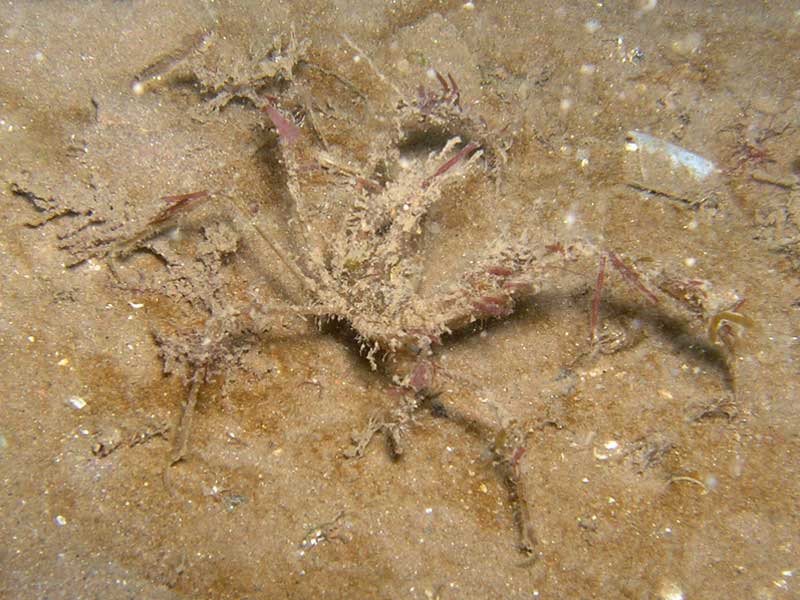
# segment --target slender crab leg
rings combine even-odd
[[[530,495],[525,482],[522,460],[527,451],[525,431],[515,419],[504,420],[484,402],[479,398],[470,398],[468,403],[463,400],[471,395],[460,392],[456,394],[445,394],[431,398],[428,402],[436,414],[442,414],[451,420],[462,425],[466,430],[479,432],[481,439],[490,440],[494,466],[506,485],[513,505],[519,533],[519,549],[529,555],[534,551],[535,543],[534,527],[530,507]]]
[[[262,240],[271,248],[274,253],[289,271],[302,285],[306,291],[315,292],[317,288],[316,282],[302,271],[290,253],[281,246],[273,237],[269,235],[261,228],[259,224],[251,220],[250,224]],[[249,215],[248,209],[239,198],[231,195],[225,195],[243,216]]]

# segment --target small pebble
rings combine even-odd
[[[642,0],[640,3],[640,8],[639,10],[643,13],[649,12],[653,10],[657,7],[657,0]]]
[[[682,590],[677,584],[670,582],[663,584],[657,595],[658,600],[683,600],[684,596]]]
[[[683,56],[687,56],[698,52],[703,43],[703,36],[697,32],[692,32],[679,39],[674,40],[672,43],[672,50],[677,54]]]
[[[55,518],[55,522],[58,526],[62,526],[66,525],[67,521],[66,518],[61,515],[57,515]]]
[[[73,396],[68,399],[68,403],[77,410],[83,409],[87,404],[85,400],[78,396]]]
[[[596,20],[592,19],[585,22],[584,24],[584,28],[587,33],[593,34],[601,28],[601,24]]]

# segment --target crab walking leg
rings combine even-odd
[[[439,393],[432,389],[433,365],[427,359],[419,358],[415,361],[410,356],[408,361],[394,361],[386,371],[394,381],[408,381],[412,384],[393,388],[400,396],[382,416],[374,414],[363,431],[353,434],[354,447],[344,453],[347,458],[360,458],[376,434],[383,432],[393,458],[398,459],[404,454],[404,438],[413,421],[413,415],[421,408],[427,408],[437,416],[447,418],[490,444],[494,466],[507,488],[512,503],[520,537],[519,546],[522,551],[529,554],[533,552],[535,544],[534,528],[530,508],[530,498],[525,481],[522,460],[527,451],[525,433],[515,419],[504,419],[497,405],[479,396],[472,387],[459,386],[459,390]],[[410,367],[412,374],[406,373]]]
[[[316,291],[316,283],[301,270],[291,253],[286,250],[271,236],[266,233],[255,221],[249,220],[249,224],[269,247],[289,271],[303,286],[305,290],[313,292]],[[238,212],[245,218],[250,213],[238,197],[231,195],[225,194],[225,197],[229,199]]]
[[[173,444],[173,449],[170,457],[168,466],[172,466],[183,460],[188,450],[191,427],[200,388],[201,384],[205,383],[208,370],[208,364],[202,364],[194,367],[191,379],[189,392],[182,408],[182,412]]]
[[[526,434],[516,419],[503,418],[501,409],[496,404],[478,396],[473,390],[460,389],[453,393],[448,392],[427,397],[427,402],[433,413],[444,417],[462,426],[465,430],[477,433],[481,439],[490,443],[494,467],[502,478],[507,488],[513,505],[520,536],[520,549],[527,553],[532,553],[535,543],[534,529],[530,507],[530,498],[525,481],[522,461],[527,452]]]
[[[285,116],[273,105],[267,104],[262,110],[266,113],[277,131],[287,177],[287,188],[295,206],[301,225],[307,225],[310,221],[310,217],[304,201],[304,197],[300,189],[303,174],[320,166],[317,158],[310,158],[307,154],[314,154],[309,142],[301,129]],[[301,233],[305,238],[305,231],[301,229]]]
[[[329,295],[331,291],[336,289],[336,282],[326,267],[322,255],[326,245],[322,235],[312,226],[314,216],[306,201],[305,186],[312,188],[319,186],[317,182],[309,181],[309,176],[313,180],[319,173],[323,165],[308,135],[272,105],[267,105],[262,109],[269,117],[278,133],[283,162],[286,173],[286,190],[292,202],[299,224],[300,234],[308,250],[304,266],[309,270],[311,277],[306,276],[305,286],[317,296]],[[282,261],[286,264],[291,261],[295,265],[291,268],[296,276],[302,263],[277,246],[274,242],[268,240],[274,251],[283,253]],[[264,239],[268,237],[262,232],[258,232]],[[314,236],[313,240],[309,240],[309,234]]]
[[[532,516],[530,496],[526,482],[523,476],[522,461],[527,451],[527,446],[518,446],[509,459],[503,456],[501,464],[506,472],[506,481],[515,507],[515,511],[520,538],[519,543],[520,550],[528,554],[533,554],[536,541],[534,525]]]
[[[606,256],[602,255],[600,259],[600,265],[598,272],[592,304],[590,323],[590,340],[592,344],[596,344],[598,340],[597,335],[597,327],[599,316],[600,304],[605,277],[606,260]]]
[[[431,361],[435,344],[439,343],[442,335],[462,329],[476,320],[490,318],[504,318],[512,314],[517,301],[535,295],[554,272],[567,261],[600,257],[600,270],[591,310],[590,326],[595,344],[601,293],[605,280],[605,267],[608,260],[623,276],[624,280],[651,302],[659,302],[659,298],[648,284],[676,302],[683,311],[709,325],[711,344],[722,334],[724,340],[729,339],[728,330],[734,326],[749,327],[753,322],[737,311],[742,301],[714,294],[706,282],[673,278],[656,268],[642,275],[626,264],[620,256],[612,252],[599,251],[589,244],[576,244],[555,249],[546,247],[537,253],[530,251],[525,243],[500,245],[494,249],[469,272],[453,290],[427,302],[412,298],[408,304],[403,326],[391,331],[371,331],[365,326],[359,330],[363,338],[381,348],[388,349],[393,353],[389,362],[384,365],[395,384],[415,394],[431,392],[435,373]],[[406,403],[399,414],[404,414],[402,421],[406,422],[410,413],[417,409],[418,403]],[[393,444],[397,446],[397,432],[391,429]]]
[[[421,357],[414,363],[410,377],[404,374],[410,363],[393,362],[395,380],[411,381],[411,385],[397,389],[402,393],[399,401],[380,419],[373,418],[364,432],[354,440],[358,447],[347,456],[360,456],[371,438],[377,433],[382,432],[386,438],[394,458],[399,458],[404,452],[403,438],[412,421],[413,415],[419,408],[427,408],[435,415],[449,419],[489,444],[492,453],[494,466],[507,488],[512,503],[520,537],[520,549],[526,553],[532,553],[535,545],[534,527],[531,515],[530,498],[526,485],[522,460],[527,451],[525,432],[515,419],[504,418],[499,406],[476,393],[474,386],[458,386],[457,390],[439,393],[432,389],[433,367],[430,361]]]
[[[347,34],[342,34],[342,37],[351,48],[357,52],[357,56],[363,58],[381,82],[394,91],[398,98],[403,98],[403,92],[387,77],[378,68],[367,53],[362,50]]]
[[[392,409],[376,431],[384,430],[396,455],[402,451],[402,435],[415,410],[426,405],[436,414],[444,416],[479,434],[481,439],[494,440],[492,447],[496,466],[505,479],[514,502],[522,549],[532,553],[534,543],[529,494],[526,487],[522,461],[527,449],[523,432],[513,420],[505,422],[492,412],[491,406],[471,392],[438,393],[434,381],[431,344],[443,333],[459,329],[478,318],[503,318],[513,313],[515,300],[535,294],[560,261],[600,257],[600,270],[593,302],[590,328],[595,334],[598,318],[600,297],[605,280],[605,263],[610,262],[628,284],[653,303],[661,302],[653,289],[676,301],[682,310],[709,323],[709,341],[713,344],[718,333],[727,334],[727,328],[734,326],[749,327],[753,321],[738,312],[742,302],[713,293],[706,281],[674,279],[658,267],[642,274],[636,271],[614,252],[600,251],[588,244],[561,247],[557,252],[547,247],[538,256],[527,250],[525,244],[503,246],[478,263],[476,269],[464,276],[459,287],[439,300],[441,319],[435,323],[418,324],[426,333],[406,342],[405,347],[418,349],[415,355],[396,355],[392,364],[392,378],[412,397]]]
[[[271,303],[267,304],[254,302],[251,306],[252,310],[261,312],[268,315],[280,314],[283,313],[301,317],[326,317],[334,311],[335,307],[320,305],[314,305],[305,307],[275,303]]]
[[[264,333],[267,329],[259,316],[271,317],[277,314],[289,314],[303,318],[307,316],[322,316],[330,313],[330,308],[322,306],[301,307],[272,303],[266,304],[256,300],[229,311],[218,318],[213,315],[206,321],[203,337],[205,350],[191,359],[190,366],[192,371],[188,394],[182,406],[182,411],[173,442],[173,447],[168,466],[173,466],[184,459],[188,451],[193,418],[201,386],[208,383],[210,374],[214,371],[218,358],[213,350],[229,340],[254,334]],[[226,320],[234,318],[236,322],[223,324]]]
[[[616,252],[599,249],[590,243],[578,242],[566,246],[546,247],[537,251],[529,250],[525,242],[497,247],[478,262],[473,270],[464,275],[456,288],[432,303],[443,317],[434,325],[436,335],[461,328],[480,318],[503,318],[513,313],[515,301],[537,294],[554,272],[565,264],[584,259],[599,259],[600,265],[591,307],[590,328],[594,342],[598,325],[601,293],[607,282],[607,262],[620,274],[626,283],[652,305],[658,305],[665,299],[671,300],[692,321],[701,321],[710,345],[722,340],[728,348],[731,336],[725,336],[726,331],[734,326],[746,329],[753,326],[753,320],[738,311],[744,301],[734,292],[721,293],[713,290],[709,281],[677,277],[657,266],[643,271],[635,270]]]
[[[658,267],[641,273],[629,265],[616,253],[597,250],[592,244],[582,243],[544,247],[534,252],[524,240],[516,244],[498,244],[448,291],[433,298],[423,299],[412,295],[404,300],[401,311],[393,321],[397,326],[387,327],[386,322],[373,322],[354,316],[350,321],[367,345],[389,352],[394,362],[411,359],[418,362],[432,355],[434,346],[440,342],[442,336],[464,328],[478,320],[492,318],[503,319],[514,313],[516,302],[536,295],[554,275],[560,273],[566,263],[600,258],[601,267],[591,309],[590,329],[595,335],[591,338],[594,344],[599,318],[600,297],[606,278],[606,267],[608,262],[621,273],[625,282],[652,303],[661,303],[662,299],[670,298],[687,317],[687,323],[700,321],[708,330],[709,343],[713,344],[720,338],[725,344],[729,363],[732,336],[727,333],[735,327],[750,327],[753,321],[738,312],[741,301],[736,295],[715,293],[708,282],[671,276]],[[422,387],[414,383],[421,373],[416,365],[394,371],[395,383],[418,391]]]

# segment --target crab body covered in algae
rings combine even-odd
[[[712,343],[721,335],[730,343],[733,324],[749,326],[750,320],[736,311],[742,302],[733,295],[715,295],[708,281],[681,279],[652,266],[646,272],[632,268],[622,256],[582,238],[569,243],[537,244],[524,233],[514,239],[498,238],[473,261],[471,268],[436,294],[423,296],[419,291],[423,270],[418,251],[428,215],[441,199],[473,193],[477,182],[493,178],[505,159],[508,146],[476,120],[462,113],[456,80],[436,74],[442,89],[437,95],[420,88],[416,102],[399,103],[392,149],[401,147],[409,140],[441,139],[441,148],[412,159],[398,159],[390,150],[381,162],[395,177],[381,179],[373,173],[357,172],[323,149],[286,113],[269,103],[263,109],[278,133],[287,186],[296,209],[305,255],[297,256],[270,241],[272,248],[300,282],[312,303],[293,307],[297,312],[345,322],[354,332],[362,353],[373,369],[384,372],[402,398],[387,409],[376,413],[363,431],[354,434],[350,458],[360,457],[375,434],[384,433],[395,458],[404,452],[404,438],[417,410],[424,407],[482,434],[507,484],[517,511],[521,550],[533,552],[535,537],[520,465],[526,450],[527,425],[485,404],[478,389],[442,392],[435,354],[443,338],[482,320],[508,318],[520,301],[536,296],[566,264],[589,259],[600,266],[590,318],[592,352],[615,352],[618,348],[598,332],[599,301],[608,262],[636,292],[655,305],[668,296],[692,316],[706,323]],[[315,235],[308,200],[320,186],[347,190],[352,205],[333,236]],[[349,188],[332,182],[337,178],[349,179]]]
[[[494,128],[462,106],[461,92],[454,76],[433,72],[434,91],[421,86],[408,96],[366,59],[390,99],[373,104],[356,84],[307,58],[308,43],[276,41],[263,55],[254,57],[252,67],[225,74],[209,65],[206,36],[182,55],[144,70],[141,81],[167,81],[174,70],[181,80],[192,77],[206,100],[209,113],[224,110],[231,101],[242,101],[263,111],[266,125],[278,134],[271,146],[271,166],[293,213],[290,225],[295,242],[289,246],[264,229],[235,191],[222,194],[202,192],[162,198],[168,204],[136,229],[106,223],[93,213],[64,242],[78,262],[103,255],[122,286],[143,288],[122,278],[116,265],[140,249],[155,253],[174,271],[174,284],[191,290],[195,279],[205,279],[204,294],[187,292],[209,315],[202,329],[172,336],[156,335],[167,373],[187,365],[189,390],[170,463],[185,457],[193,412],[200,387],[254,341],[269,335],[272,322],[288,314],[342,322],[349,328],[365,361],[386,376],[387,386],[400,393],[387,394],[387,406],[374,414],[345,454],[352,460],[362,455],[376,434],[384,434],[395,458],[404,452],[404,440],[418,410],[425,407],[478,433],[486,443],[515,503],[522,551],[533,552],[535,536],[523,474],[530,425],[486,402],[473,384],[445,390],[439,380],[460,381],[437,364],[436,353],[444,338],[483,320],[509,318],[520,301],[533,297],[563,273],[564,264],[583,261],[599,268],[590,315],[590,354],[616,351],[617,346],[598,333],[599,301],[609,263],[635,292],[654,304],[671,298],[689,319],[702,322],[713,344],[720,338],[728,354],[735,327],[751,323],[738,311],[742,301],[733,294],[716,294],[708,282],[668,274],[652,261],[644,271],[620,255],[584,238],[547,244],[523,232],[500,236],[481,251],[462,274],[423,293],[425,266],[421,248],[430,219],[442,202],[481,194],[488,219],[497,182],[510,155],[511,142],[503,128]],[[268,301],[256,295],[245,305],[232,306],[221,301],[219,272],[227,258],[237,252],[238,236],[224,222],[205,228],[194,271],[182,265],[159,235],[193,206],[205,202],[231,202],[298,283],[303,297],[290,302]],[[337,116],[336,100],[315,98],[302,81],[312,75],[336,84],[384,133],[373,136],[344,134],[338,129],[358,127],[356,120]],[[68,212],[20,185],[15,189],[45,213],[43,222]],[[93,223],[106,230],[88,241],[84,236]],[[342,142],[361,142],[358,147],[345,146]]]

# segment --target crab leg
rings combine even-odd
[[[273,237],[269,235],[262,229],[258,223],[251,221],[250,224],[262,240],[271,248],[274,253],[289,271],[303,286],[308,291],[316,291],[317,287],[316,282],[305,274],[299,267],[290,253],[281,246]],[[225,194],[239,212],[244,216],[250,213],[238,197]]]
[[[592,304],[590,324],[590,339],[593,344],[597,342],[597,328],[602,290],[605,278],[606,255],[602,255],[600,261],[600,267],[598,272]]]
[[[399,458],[404,452],[403,438],[412,420],[412,414],[422,407],[430,409],[433,414],[446,418],[462,426],[465,430],[475,433],[483,440],[489,441],[494,459],[494,467],[505,483],[513,506],[520,536],[519,549],[528,554],[534,552],[535,538],[528,491],[525,481],[522,460],[527,451],[525,432],[514,419],[503,419],[497,406],[476,396],[474,385],[466,385],[456,393],[437,394],[432,388],[432,375],[427,375],[430,370],[429,360],[418,359],[410,375],[401,376],[408,368],[408,363],[396,362],[392,370],[395,380],[407,382],[406,386],[397,389],[401,394],[400,400],[381,418],[373,418],[363,433],[355,439],[356,447],[348,456],[353,457],[362,455],[368,443],[377,432],[384,432],[393,457]],[[420,365],[424,366],[425,376],[418,376]]]

